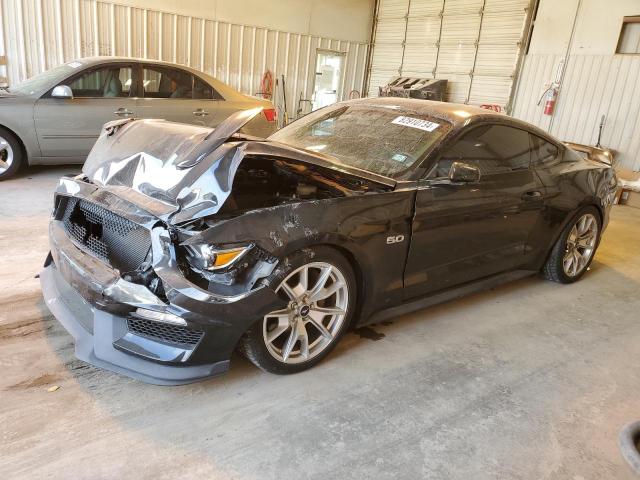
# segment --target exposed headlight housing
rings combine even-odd
[[[191,265],[199,269],[211,271],[227,268],[244,256],[250,249],[252,245],[223,249],[207,244],[201,244],[197,245],[191,245],[187,246],[188,255],[187,259]]]

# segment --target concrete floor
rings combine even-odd
[[[618,452],[617,436],[624,423],[640,418],[640,209],[617,207],[591,270],[581,282],[566,287],[533,277],[461,300],[398,318],[391,324],[373,328],[385,337],[375,341],[350,333],[328,359],[313,370],[286,378],[263,373],[241,358],[233,359],[231,373],[218,379],[181,387],[155,387],[88,366],[74,358],[71,338],[43,307],[36,275],[47,253],[47,222],[56,178],[74,168],[34,169],[0,187],[0,478],[145,478],[328,479],[635,479]]]

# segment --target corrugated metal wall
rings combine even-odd
[[[3,6],[0,1],[0,86],[6,86],[7,82],[6,55],[5,49],[4,34],[4,27],[2,19],[4,18],[3,10]]]
[[[369,91],[371,95],[377,95],[378,87],[386,84],[392,77],[400,75],[448,79],[448,101],[460,103],[483,104],[496,104],[506,108],[509,101],[529,6],[530,0],[380,0],[375,22],[375,30]]]
[[[210,74],[244,93],[255,94],[259,92],[262,75],[267,70],[271,70],[275,77],[284,74],[287,88],[287,108],[291,115],[297,111],[299,98],[310,99],[313,89],[316,49],[325,49],[346,53],[343,81],[343,99],[353,90],[362,91],[368,48],[367,44],[248,26],[154,10],[119,5],[111,2],[90,0],[0,0],[3,35],[0,39],[0,52],[7,52],[7,76],[10,84],[18,82],[59,64],[75,58],[98,55],[128,56],[162,60],[187,65]],[[305,112],[309,110],[309,103],[304,103]]]
[[[617,152],[616,157],[622,167],[640,170],[640,57],[632,55],[571,55],[567,63],[565,75],[553,117],[543,115],[543,101],[538,107],[537,103],[547,83],[554,80],[562,55],[526,55],[519,83],[513,116],[535,124],[563,140],[593,145],[597,142],[599,120],[604,113],[606,120],[601,143]]]

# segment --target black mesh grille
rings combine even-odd
[[[184,326],[167,324],[163,323],[135,317],[127,317],[128,330],[134,334],[146,337],[155,340],[159,340],[167,343],[178,344],[193,347],[198,343],[204,334],[203,331],[192,330]]]
[[[148,230],[138,224],[119,216],[96,204],[74,197],[68,199],[65,209],[60,219],[69,235],[76,243],[82,245],[97,257],[124,272],[136,270],[145,259],[151,247],[151,238]]]

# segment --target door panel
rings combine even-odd
[[[74,99],[58,99],[45,96],[36,102],[34,110],[34,123],[39,143],[44,157],[66,157],[73,159],[86,157],[99,135],[103,125],[107,122],[136,115],[136,100],[128,96],[135,91],[135,72],[130,65],[111,65],[92,68],[73,77],[62,83],[70,86],[74,94]]]
[[[141,118],[147,118],[162,119],[175,122],[212,127],[217,125],[229,115],[224,115],[224,111],[217,106],[218,101],[212,100],[168,99],[146,98],[139,98],[137,101],[137,110]]]
[[[417,193],[410,252],[405,275],[405,295],[407,299],[431,293],[494,274],[518,268],[524,264],[526,245],[531,233],[537,226],[543,208],[544,189],[534,171],[529,168],[530,157],[528,133],[520,130],[512,132],[503,127],[486,126],[471,130],[445,151],[437,163],[429,180],[424,181]],[[447,175],[453,161],[461,161],[480,169],[481,181],[474,183],[451,182]]]
[[[543,204],[537,196],[526,200],[527,192],[536,191],[540,186],[530,169],[517,172],[497,175],[493,179],[482,181],[478,184],[453,184],[445,180],[432,182],[417,192],[410,253],[405,277],[406,299],[419,296],[497,273],[516,268],[523,262],[527,237],[534,227]]]

